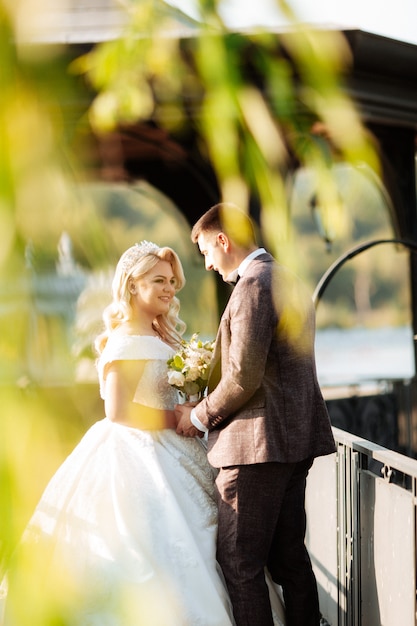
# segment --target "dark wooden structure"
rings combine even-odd
[[[351,50],[353,62],[350,73],[346,78],[346,88],[361,112],[363,121],[379,145],[383,169],[383,182],[390,195],[394,209],[393,219],[395,235],[404,238],[417,239],[415,176],[415,160],[417,121],[417,46],[357,30],[346,30],[343,34]],[[218,199],[218,188],[213,171],[198,149],[192,130],[176,138],[152,123],[124,129],[114,137],[109,136],[99,150],[101,162],[99,168],[106,178],[132,179],[143,178],[154,184],[171,198],[181,208],[191,224],[207,206]],[[85,44],[72,45],[77,54],[91,47]]]
[[[394,212],[395,236],[406,238],[417,239],[415,176],[415,159],[417,120],[417,46],[359,30],[342,30],[353,59],[351,69],[346,78],[346,88],[360,109],[363,120],[379,145],[384,168],[384,183],[391,196]],[[169,136],[165,131],[151,123],[132,128],[107,139],[101,146],[91,164],[98,167],[97,175],[107,179],[145,178],[167,194],[180,207],[191,223],[218,195],[216,180],[209,163],[202,158],[191,130],[180,137]],[[71,0],[64,6],[45,6],[48,20],[41,13],[37,17],[34,42],[42,45],[65,44],[70,57],[75,58],[98,43],[118,36],[126,21],[126,14],[116,0]],[[198,32],[198,24],[191,18],[161,0],[157,6],[171,22],[176,34],[181,36],[185,44]],[[282,48],[277,47],[277,54],[283,54]]]

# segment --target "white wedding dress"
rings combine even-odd
[[[91,427],[49,482],[26,529],[21,546],[34,546],[39,560],[29,566],[40,604],[52,602],[55,592],[68,594],[64,602],[65,615],[55,622],[69,626],[234,626],[229,599],[216,558],[217,512],[214,495],[214,471],[207,461],[205,447],[199,438],[183,438],[170,429],[146,431],[111,422],[105,418]],[[107,365],[116,360],[146,360],[146,365],[138,383],[134,399],[138,403],[160,409],[172,409],[178,400],[177,391],[167,383],[167,361],[174,351],[157,337],[129,336],[111,336],[98,362],[101,397],[105,398]],[[283,608],[274,586],[268,578],[275,626],[284,626]],[[7,607],[13,604],[13,590],[10,584],[3,626],[22,626]],[[3,595],[7,595],[7,577],[3,582]],[[22,601],[18,590],[18,604]]]
[[[182,438],[172,430],[144,431],[114,423],[105,418],[92,426],[52,478],[41,498],[26,530],[23,543],[36,543],[45,554],[42,562],[51,582],[65,570],[77,592],[68,617],[60,623],[70,626],[231,626],[233,622],[228,596],[215,557],[217,527],[212,468],[207,462],[205,448],[199,439]],[[137,386],[135,401],[153,407],[171,409],[178,400],[176,390],[167,383],[167,362],[173,350],[156,337],[120,336],[110,338],[98,364],[101,393],[104,398],[106,391],[106,366],[112,361],[122,359],[146,359],[144,372]],[[20,626],[9,621],[6,601],[6,626]]]

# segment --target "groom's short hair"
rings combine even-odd
[[[248,247],[256,243],[255,229],[251,218],[237,206],[233,203],[223,202],[213,206],[205,213],[204,213],[194,225],[191,232],[191,238],[192,242],[196,243],[201,233],[217,232],[223,232],[233,241],[238,245],[244,248]]]

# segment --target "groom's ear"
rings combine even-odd
[[[220,245],[225,249],[223,250],[227,250],[230,244],[228,237],[222,232],[221,232],[217,234],[217,240]]]

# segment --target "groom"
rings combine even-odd
[[[252,221],[234,205],[223,203],[214,206],[199,219],[192,229],[191,237],[204,257],[206,270],[216,270],[226,282],[238,281],[222,316],[217,336],[208,395],[197,406],[181,405],[176,406],[178,434],[193,436],[199,431],[208,431],[208,459],[219,471],[216,481],[219,516],[217,558],[223,570],[232,603],[237,626],[274,626],[264,571],[267,566],[274,581],[282,586],[285,601],[287,626],[319,626],[320,616],[316,581],[304,542],[306,529],[305,496],[306,478],[314,457],[334,453],[335,446],[328,414],[317,380],[314,356],[314,311],[311,299],[304,291],[298,279],[262,248],[257,248]]]

